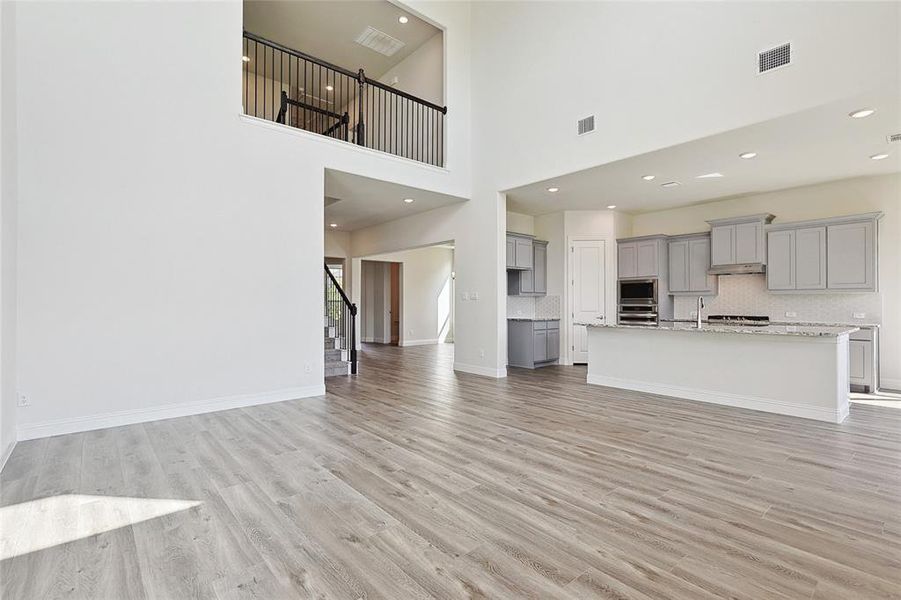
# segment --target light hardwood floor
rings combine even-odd
[[[85,537],[11,558],[2,562],[2,598],[219,598],[433,598],[806,599],[901,598],[901,409],[855,405],[845,423],[835,425],[586,385],[584,367],[551,367],[532,372],[514,369],[505,381],[452,373],[452,346],[402,348],[367,346],[358,378],[331,379],[327,396],[20,443],[0,477],[4,507],[65,494],[192,500],[196,506],[92,535],[105,526],[95,511],[78,512]]]

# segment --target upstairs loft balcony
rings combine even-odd
[[[273,121],[350,143],[443,168],[445,161],[445,117],[447,109],[367,77],[362,68],[355,72],[281,45],[246,31],[243,38],[243,104],[245,114]]]

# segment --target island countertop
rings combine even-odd
[[[800,336],[815,337],[835,337],[852,333],[859,330],[859,327],[849,326],[823,326],[774,324],[763,326],[739,326],[702,323],[700,328],[693,322],[675,321],[677,322],[662,322],[655,326],[622,324],[578,323],[576,324],[594,328],[610,328],[673,332],[720,333],[729,333],[755,335]]]

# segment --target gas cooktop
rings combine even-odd
[[[710,324],[733,325],[748,326],[765,326],[769,325],[770,321],[769,317],[765,316],[731,315],[711,315],[707,317],[707,322]]]

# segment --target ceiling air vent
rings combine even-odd
[[[895,134],[891,134],[887,136],[887,141],[890,143],[896,143],[901,142],[901,133],[897,133]]]
[[[389,57],[393,55],[406,45],[405,43],[385,33],[368,25],[365,30],[354,40],[359,44],[374,51]]]
[[[579,120],[577,123],[577,134],[581,136],[594,131],[595,129],[595,115],[591,115]]]
[[[791,43],[788,42],[781,45],[763,51],[758,54],[758,74],[763,73],[791,64]]]

